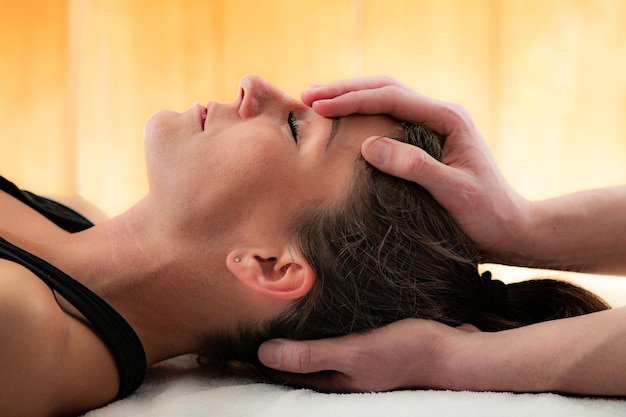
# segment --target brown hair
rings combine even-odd
[[[550,279],[526,281],[505,286],[499,281],[492,281],[489,275],[480,276],[477,267],[479,254],[474,245],[446,212],[425,189],[415,183],[390,176],[374,168],[359,157],[355,175],[344,200],[331,208],[319,208],[299,218],[291,229],[297,246],[314,270],[316,281],[311,291],[270,323],[260,323],[206,339],[207,353],[214,365],[234,360],[259,365],[256,353],[260,343],[269,338],[313,339],[366,331],[405,318],[422,318],[435,320],[453,326],[469,322],[484,331],[496,331],[548,320],[584,314],[609,308],[607,304],[592,293],[569,283]],[[420,147],[439,160],[442,150],[440,138],[422,125],[402,123],[398,139]]]

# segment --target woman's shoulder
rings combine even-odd
[[[54,395],[53,372],[54,365],[53,356],[58,354],[66,328],[66,323],[60,317],[50,290],[29,271],[17,264],[4,260],[0,260],[0,327],[4,336],[0,340],[0,366],[4,370],[0,375],[0,409],[9,410],[13,407],[19,407],[19,413],[26,415],[46,412]]]
[[[35,330],[35,326],[54,319],[61,312],[48,286],[30,271],[17,263],[8,260],[0,259],[0,324],[3,329],[13,329],[14,340],[19,341],[16,337],[30,331]],[[45,331],[49,323],[45,323],[38,331]]]
[[[3,336],[0,340],[0,366],[3,371],[0,375],[0,410],[10,410],[14,406],[16,415],[50,415],[52,410],[62,411],[80,411],[86,407],[101,405],[115,395],[117,379],[115,365],[103,345],[85,324],[65,313],[56,301],[54,293],[37,277],[28,270],[17,264],[0,259],[0,326]],[[102,393],[93,395],[89,382],[81,381],[81,376],[97,380],[89,373],[102,372]]]

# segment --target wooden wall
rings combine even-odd
[[[66,59],[68,51],[67,38],[67,4],[62,0],[39,2],[35,0],[27,0],[19,3],[6,1],[0,3],[0,101],[0,174],[31,187],[54,193],[68,194],[73,192],[76,175],[75,163],[77,156],[72,133],[73,120],[68,111],[70,106],[67,79],[68,67]]]
[[[0,173],[34,191],[52,194],[81,194],[114,216],[146,193],[141,132],[147,116],[161,108],[184,109],[195,101],[233,100],[241,76],[256,72],[295,96],[310,83],[361,75],[390,74],[428,95],[461,103],[470,110],[510,182],[528,198],[541,198],[584,188],[626,183],[626,28],[626,2],[617,0],[111,0],[0,0],[0,165]]]

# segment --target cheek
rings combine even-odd
[[[294,188],[299,177],[298,168],[291,159],[280,153],[276,152],[271,148],[260,146],[251,146],[242,153],[242,157],[236,168],[238,172],[234,174],[243,182],[242,187],[244,187],[249,194],[258,194],[270,197],[279,193],[284,190],[290,190]]]
[[[238,158],[233,157],[232,160],[237,162],[223,167],[219,175],[224,176],[222,185],[229,183],[229,191],[242,207],[247,206],[251,212],[257,212],[261,208],[283,212],[293,204],[297,204],[298,195],[302,192],[301,180],[304,176],[299,167],[295,155],[286,155],[283,149],[258,143],[254,145],[249,145],[239,151]]]
[[[265,193],[285,184],[285,179],[289,178],[289,172],[293,169],[286,158],[270,146],[266,146],[262,143],[256,142],[251,138],[247,141],[241,137],[226,139],[219,137],[205,137],[186,153],[188,157],[184,164],[184,170],[197,179],[215,189],[227,190],[230,194],[239,195],[240,199],[258,194]]]

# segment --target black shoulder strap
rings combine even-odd
[[[54,201],[20,189],[13,183],[0,176],[0,189],[32,208],[47,218],[58,226],[71,233],[81,231],[93,226],[90,221],[75,211],[66,206]]]
[[[47,262],[21,249],[0,237],[0,257],[17,263],[27,268],[39,277],[52,289],[61,295],[86,317],[97,330],[111,351],[117,363],[120,376],[120,385],[116,400],[122,398],[133,392],[141,385],[146,372],[146,357],[140,339],[123,317],[101,298],[83,285]]]

